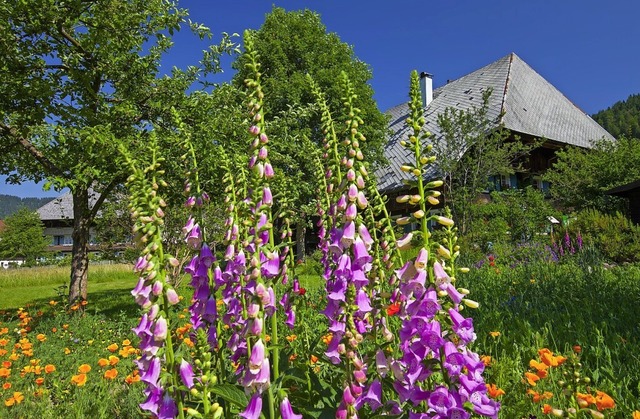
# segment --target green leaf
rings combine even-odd
[[[227,401],[241,408],[247,407],[248,400],[244,392],[238,387],[233,385],[227,384],[221,384],[217,385],[211,389],[212,393],[216,394],[226,401]]]

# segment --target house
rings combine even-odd
[[[72,237],[74,212],[73,209],[73,198],[70,191],[52,200],[36,210],[40,218],[44,225],[44,235],[51,238],[51,242],[46,251],[61,255],[71,254],[73,242]],[[90,251],[97,250],[94,245],[94,229],[90,228]]]
[[[493,122],[496,128],[501,125],[511,133],[513,139],[518,137],[521,141],[544,140],[541,146],[532,151],[523,165],[528,173],[518,173],[504,179],[497,179],[499,186],[516,187],[531,184],[545,190],[549,185],[542,184],[537,176],[550,168],[554,160],[555,150],[568,145],[589,148],[592,141],[603,138],[616,141],[611,135],[515,54],[511,53],[490,64],[434,90],[432,84],[431,74],[421,73],[421,84],[424,108],[425,128],[437,139],[441,133],[438,124],[438,116],[448,108],[467,110],[474,107],[479,108],[483,105],[483,93],[491,89],[486,117]],[[410,112],[408,104],[404,103],[388,110],[391,134],[383,152],[390,164],[375,171],[380,191],[389,196],[391,206],[395,202],[393,198],[406,188],[403,181],[411,178],[410,174],[401,171],[400,167],[407,162],[413,161],[410,151],[401,146],[401,141],[409,138],[410,130],[405,122]],[[432,165],[425,177],[432,178],[438,177],[437,168]]]
[[[638,180],[633,182],[613,188],[607,191],[606,194],[622,197],[628,199],[628,214],[631,221],[640,226],[640,180]]]

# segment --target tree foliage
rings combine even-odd
[[[265,114],[270,122],[269,129],[272,138],[276,138],[270,149],[271,160],[281,182],[273,187],[276,192],[284,193],[294,202],[302,217],[315,211],[316,183],[311,168],[315,166],[324,134],[320,128],[320,112],[316,111],[314,98],[308,78],[312,78],[318,87],[325,93],[330,109],[335,112],[343,107],[339,83],[341,72],[345,72],[352,84],[357,95],[355,106],[361,110],[361,117],[368,122],[361,129],[367,140],[362,149],[375,163],[383,160],[382,146],[386,138],[387,123],[372,97],[373,91],[368,82],[373,76],[369,66],[356,57],[352,47],[341,41],[336,33],[328,33],[318,14],[309,10],[288,12],[275,6],[261,27],[253,35],[256,51],[261,58],[261,79],[263,83]],[[242,54],[233,65],[238,71],[233,80],[236,86],[241,86],[249,73],[246,56]]]
[[[624,136],[631,138],[640,138],[640,94],[633,94],[628,97],[627,100],[618,102],[612,106],[593,115],[593,119],[606,129],[610,133],[617,138]]]
[[[5,219],[5,229],[0,232],[0,257],[12,259],[23,258],[26,263],[33,263],[38,257],[43,256],[49,241],[44,235],[44,227],[37,213],[24,207]]]
[[[544,179],[551,183],[550,191],[552,196],[561,206],[578,210],[589,208],[593,208],[608,212],[620,209],[618,200],[605,194],[606,190],[640,179],[640,140],[621,137],[616,141],[601,140],[594,143],[592,149],[570,148],[560,150],[556,153],[557,159],[552,168],[544,175]]]
[[[511,136],[510,132],[497,125],[496,121],[490,120],[487,114],[489,98],[492,92],[488,90],[483,93],[483,104],[479,107],[473,107],[467,110],[448,108],[437,117],[441,135],[433,140],[435,154],[444,184],[445,203],[451,207],[454,216],[457,220],[461,233],[465,233],[474,216],[467,204],[475,200],[478,195],[489,188],[490,176],[512,174],[521,167],[518,160],[537,144],[526,144]]]
[[[9,182],[18,183],[27,180],[47,180],[49,185],[58,190],[68,187],[73,195],[74,215],[73,249],[70,300],[86,298],[89,226],[110,191],[127,176],[115,157],[119,143],[135,150],[154,126],[165,126],[171,122],[170,109],[184,100],[186,91],[193,82],[201,69],[207,70],[215,66],[216,48],[209,50],[209,61],[200,67],[190,67],[185,71],[174,70],[172,76],[162,76],[159,71],[161,59],[172,45],[171,35],[186,23],[186,12],[167,0],[115,0],[93,1],[79,0],[59,1],[22,0],[0,3],[0,54],[3,58],[0,68],[0,173],[9,175]],[[192,24],[193,29],[202,37],[207,35],[206,29]]]

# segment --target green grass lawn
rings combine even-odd
[[[70,277],[70,267],[49,267],[22,268],[5,270],[0,270],[0,309],[14,309],[30,304],[36,304],[61,299],[59,293],[66,296]],[[89,266],[88,281],[88,297],[89,303],[95,302],[98,310],[111,309],[115,306],[125,305],[135,307],[130,291],[135,286],[137,279],[130,264],[107,264],[103,265],[93,264]]]

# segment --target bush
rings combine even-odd
[[[635,225],[619,212],[614,215],[605,214],[592,209],[579,212],[575,220],[569,224],[561,234],[568,233],[573,236],[580,234],[585,245],[599,249],[605,259],[611,262],[619,263],[640,261],[640,227]]]

